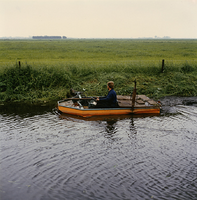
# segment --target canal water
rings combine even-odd
[[[161,100],[163,106],[160,115],[156,116],[118,116],[94,118],[95,117],[85,119],[59,114],[55,108],[55,104],[47,105],[28,106],[19,104],[5,105],[0,105],[0,200],[7,200],[127,200],[197,200],[197,97],[185,98],[169,97]]]

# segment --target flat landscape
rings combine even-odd
[[[69,39],[64,40],[0,40],[0,101],[29,101],[31,102],[56,100],[64,98],[68,95],[70,88],[81,91],[85,89],[87,95],[107,95],[106,84],[109,80],[114,80],[117,94],[124,95],[131,94],[134,85],[133,81],[137,79],[137,90],[138,94],[144,94],[154,99],[158,99],[164,96],[174,95],[177,96],[197,96],[197,40],[166,39]],[[162,61],[164,58],[164,69],[162,72]]]
[[[177,63],[181,61],[197,59],[197,40],[167,40],[135,39],[110,39],[99,39],[101,40],[95,39],[74,39],[72,40],[69,39],[65,40],[0,40],[0,64],[7,63],[13,63],[17,60],[20,60],[24,62],[41,62],[43,63],[76,62],[112,62],[149,61],[154,62],[163,59]]]

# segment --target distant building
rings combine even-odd
[[[31,38],[36,39],[62,39],[61,36],[48,36],[44,35],[46,36],[34,36]],[[65,37],[65,36],[64,35],[64,37]]]

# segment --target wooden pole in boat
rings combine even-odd
[[[134,90],[133,88],[132,101],[132,110],[133,112],[135,103],[136,93],[136,78],[134,82],[135,83]]]

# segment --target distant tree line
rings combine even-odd
[[[65,39],[68,37],[64,36],[63,37],[59,36],[48,36],[44,35],[46,36],[34,36],[31,38],[36,39]]]

